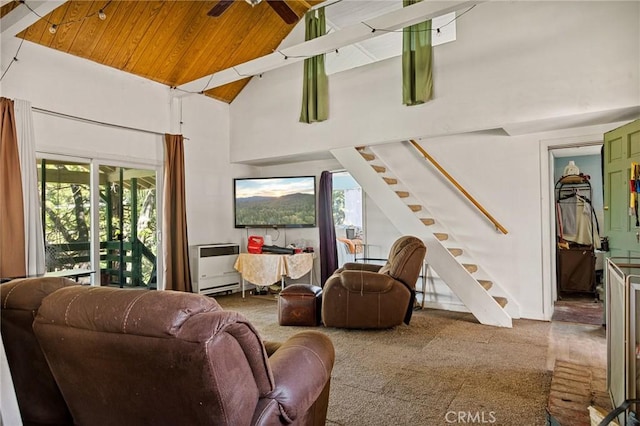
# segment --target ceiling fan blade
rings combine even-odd
[[[299,18],[295,12],[290,8],[284,0],[267,0],[267,2],[272,8],[282,19],[286,24],[293,24],[298,22]]]
[[[223,12],[231,6],[234,2],[233,0],[220,0],[207,14],[208,16],[215,17],[221,16]]]

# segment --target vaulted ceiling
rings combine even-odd
[[[276,12],[276,8],[264,1],[253,7],[243,0],[227,1],[190,1],[178,0],[156,1],[135,1],[117,0],[81,1],[74,0],[66,2],[17,35],[21,38],[54,49],[90,60],[170,86],[177,86],[265,55],[273,52],[310,8],[322,0],[287,0],[286,3],[299,19],[288,25]],[[250,77],[205,91],[206,95],[230,103],[248,82]],[[17,0],[4,5],[0,10],[0,17],[12,12],[16,7],[26,7]],[[230,4],[220,16],[214,17],[207,14],[215,6],[221,7]],[[99,17],[99,10],[104,11],[104,20]],[[55,23],[56,33],[49,31]]]

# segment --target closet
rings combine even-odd
[[[592,189],[589,179],[589,175],[567,175],[560,178],[555,185],[557,245],[557,275],[558,297],[564,292],[584,292],[596,294],[595,264],[596,262],[595,249],[600,248],[599,232],[597,219],[592,206]]]

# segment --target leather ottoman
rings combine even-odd
[[[322,290],[320,287],[308,284],[293,284],[285,288],[280,292],[278,300],[278,321],[280,325],[299,326],[316,326],[320,324],[322,294]]]

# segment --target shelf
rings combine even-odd
[[[584,175],[568,175],[560,178],[557,182],[559,184],[590,184],[589,179],[590,178]]]

